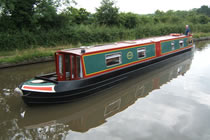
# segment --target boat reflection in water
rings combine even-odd
[[[158,63],[152,66],[143,69],[137,72],[137,76],[127,80],[109,89],[107,89],[99,94],[93,95],[72,103],[61,105],[50,106],[30,108],[26,108],[24,116],[19,122],[20,127],[26,129],[29,131],[38,128],[42,128],[44,132],[50,131],[49,127],[52,128],[58,127],[60,129],[55,129],[55,133],[49,135],[58,135],[62,132],[64,134],[70,130],[81,132],[85,132],[92,128],[96,127],[106,122],[106,119],[124,110],[129,106],[135,103],[139,99],[145,97],[155,89],[159,89],[162,85],[167,83],[180,75],[184,75],[189,69],[191,64],[193,55],[193,51],[185,53],[166,60],[166,61]]]

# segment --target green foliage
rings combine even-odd
[[[172,33],[183,33],[183,29],[184,25],[166,24],[165,24],[159,23],[161,24],[151,25],[148,24],[144,26],[137,26],[139,27],[135,28],[136,38],[142,38],[154,36],[166,35]]]
[[[68,18],[68,24],[86,24],[90,23],[91,13],[90,13],[83,8],[78,9],[73,7],[69,7],[65,10],[64,11],[61,15],[66,16],[64,17]]]
[[[53,28],[56,20],[55,20],[57,17],[56,8],[54,4],[56,4],[52,1],[54,0],[42,0],[38,5],[37,3],[36,12],[34,15],[34,16],[36,20],[35,22],[39,25],[39,28],[46,29]]]
[[[197,12],[208,16],[210,17],[210,8],[208,6],[204,5],[202,6],[200,7],[202,8],[197,9]]]
[[[209,33],[197,32],[199,33],[194,33],[193,36],[193,38],[197,38],[206,37],[210,37],[210,33],[208,32]]]
[[[114,5],[114,1],[112,0],[102,0],[101,5],[99,8],[96,8],[96,18],[97,22],[101,25],[106,25],[110,26],[114,25],[118,25],[119,21],[119,8],[115,7]]]
[[[25,0],[10,0],[6,1],[2,0],[0,5],[1,5],[2,12],[2,16],[5,17],[9,17],[11,22],[10,24],[15,24],[13,25],[17,28],[23,28],[30,27],[33,21],[33,16],[34,12],[33,7],[37,2],[39,0],[29,0],[31,1]]]
[[[13,30],[23,30],[28,29],[30,30],[45,29],[47,30],[51,28],[57,28],[62,27],[60,26],[64,24],[67,22],[63,22],[67,19],[65,17],[61,16],[57,13],[57,8],[63,4],[61,3],[70,3],[71,0],[1,0],[0,3],[0,11],[1,9],[0,18],[1,18],[0,23],[0,30],[4,30],[5,31],[10,29]]]
[[[185,25],[188,24],[193,32],[198,32],[206,35],[209,33],[210,25],[209,9],[208,6],[202,6],[201,8],[188,11],[174,11],[170,10],[166,12],[158,10],[153,14],[143,15],[135,14],[130,12],[128,13],[120,13],[113,0],[102,0],[100,8],[96,8],[96,13],[93,14],[87,11],[83,8],[78,9],[68,5],[62,12],[58,12],[58,9],[64,1],[67,4],[72,3],[72,0],[0,0],[0,51],[4,51],[20,49],[21,50],[30,48],[34,48],[38,46],[51,47],[68,44],[75,44],[86,45],[117,41],[122,40],[135,39],[153,36],[158,36],[173,33],[184,33]]]
[[[119,14],[120,20],[120,24],[127,28],[135,28],[139,22],[139,15],[135,14],[128,12],[130,13],[121,13]]]
[[[202,16],[199,16],[199,23],[204,24],[206,24],[210,21],[208,17],[204,15],[200,15]]]

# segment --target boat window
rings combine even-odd
[[[76,62],[77,66],[76,64],[77,69],[76,67],[77,72],[75,73],[77,73],[77,77],[82,78],[83,74],[82,73],[82,65],[80,60],[80,56],[76,56]]]
[[[113,66],[116,65],[121,64],[121,53],[116,53],[112,54],[106,55],[106,64],[109,68],[109,66]]]
[[[58,57],[59,61],[59,73],[62,74],[63,74],[63,59],[62,55],[59,55],[59,59]]]
[[[172,42],[171,43],[172,50],[175,50],[175,44],[176,43]]]
[[[184,47],[184,43],[183,40],[180,40],[179,43],[180,47]]]
[[[70,69],[71,75],[71,79],[74,79],[75,77],[75,59],[73,55],[72,54],[70,62],[71,66],[71,71]]]
[[[70,55],[65,55],[65,63],[66,75],[66,79],[69,79],[70,77]]]
[[[142,58],[146,57],[146,48],[138,48],[137,52],[138,54],[138,58]]]
[[[192,38],[189,38],[188,41],[188,45],[192,45],[193,41]]]
[[[80,78],[83,78],[83,74],[82,65],[81,58],[80,60]]]

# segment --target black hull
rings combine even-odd
[[[43,93],[28,91],[23,91],[23,95],[22,97],[25,103],[29,105],[48,104],[66,103],[78,99],[85,97],[89,95],[95,94],[102,90],[112,87],[117,84],[129,78],[136,77],[137,75],[141,75],[147,72],[152,70],[156,67],[160,67],[162,65],[169,64],[169,62],[180,61],[178,60],[182,61],[182,59],[177,59],[176,55],[177,56],[184,54],[191,55],[192,53],[191,52],[192,48],[189,48],[166,56],[164,56],[138,64],[125,68],[110,72],[102,75],[80,80],[68,81],[58,82],[55,87],[55,89],[56,93]]]

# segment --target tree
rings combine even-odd
[[[159,10],[156,10],[155,13],[156,16],[163,16],[164,14],[164,12]]]
[[[41,1],[40,2],[40,3],[36,5],[36,9],[34,10],[36,11],[34,15],[36,24],[43,29],[47,29],[52,28],[56,26],[55,22],[54,22],[58,15],[57,16],[56,6],[53,0],[43,0]]]
[[[206,16],[210,16],[210,8],[208,6],[204,5],[202,6],[200,7],[202,8],[197,9],[197,12],[203,14],[208,15]]]
[[[42,24],[42,26],[49,25],[50,25],[50,28],[53,24],[54,26],[56,25],[54,21],[56,21],[53,19],[59,18],[57,12],[57,8],[63,4],[64,3],[69,3],[74,0],[0,0],[0,13],[3,20],[4,18],[5,25],[6,25],[8,21],[9,23],[14,25],[16,28],[21,29],[25,28],[32,29],[38,24]],[[59,20],[55,20],[58,21],[59,23]]]
[[[139,16],[136,14],[132,13],[128,12],[130,13],[122,13],[118,14],[120,15],[120,23],[127,28],[135,28],[139,22]]]
[[[69,22],[69,24],[87,24],[89,23],[89,19],[91,15],[91,13],[87,12],[86,9],[82,8],[78,9],[73,7],[68,7],[62,14],[66,16],[68,18]]]
[[[115,7],[114,5],[115,5],[114,1],[110,0],[102,0],[101,5],[99,8],[96,8],[96,18],[97,22],[101,25],[106,25],[110,26],[115,25],[119,25],[119,8]]]
[[[32,22],[33,22],[34,6],[38,1],[39,0],[7,0],[9,1],[2,0],[0,5],[2,10],[2,16],[4,17],[6,16],[10,18],[15,26],[19,28],[27,27],[31,26]]]

